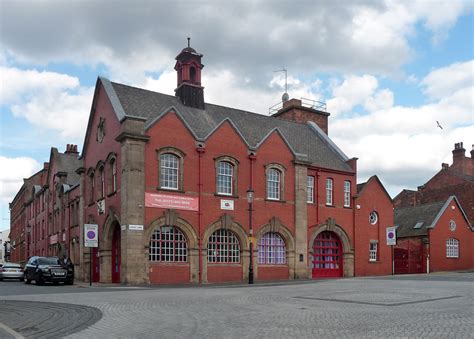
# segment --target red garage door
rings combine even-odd
[[[324,231],[317,236],[314,242],[313,247],[312,274],[312,278],[320,278],[341,277],[343,272],[342,269],[342,248],[341,243],[338,237],[334,232]]]
[[[423,273],[423,246],[421,241],[403,240],[399,241],[394,249],[394,268],[395,274],[408,274]]]

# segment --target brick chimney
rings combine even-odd
[[[465,156],[466,151],[463,146],[463,142],[460,142],[455,144],[454,150],[452,151],[453,155],[453,163],[451,168],[463,174],[470,175],[474,175],[474,148],[471,152],[471,158]]]
[[[471,156],[471,160],[472,158],[474,161],[474,143],[472,146],[472,150],[470,152]]]
[[[454,165],[458,164],[464,160],[465,156],[465,151],[466,151],[463,147],[463,142],[458,142],[460,143],[455,143],[455,146],[453,152],[452,150],[453,158],[453,165]]]
[[[78,152],[77,149],[77,145],[71,144],[67,144],[65,154],[76,154],[77,156]]]
[[[314,105],[303,103],[303,99],[294,99],[295,98],[283,102],[283,107],[276,113],[271,116],[284,120],[288,120],[300,123],[305,123],[309,121],[313,121],[315,123],[328,135],[328,118],[330,114],[322,110],[316,109]]]

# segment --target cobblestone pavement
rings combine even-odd
[[[99,309],[103,315],[102,319],[82,331],[71,334],[69,338],[273,338],[319,338],[334,337],[341,338],[419,337],[442,338],[473,338],[474,328],[474,273],[451,273],[402,277],[361,278],[329,280],[300,284],[295,283],[246,286],[223,286],[164,288],[148,288],[144,289],[109,287],[107,292],[95,288],[75,287],[83,293],[67,293],[0,296],[0,300],[22,300],[90,306]],[[29,315],[34,320],[34,311]]]

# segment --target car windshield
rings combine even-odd
[[[58,258],[54,257],[47,257],[45,258],[39,258],[38,260],[38,264],[41,265],[59,265],[60,263]]]
[[[22,266],[19,264],[6,264],[2,267],[7,268],[19,268]]]

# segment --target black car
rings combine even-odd
[[[74,270],[73,265],[69,262],[65,263],[57,257],[46,257],[34,256],[30,258],[25,266],[24,273],[24,280],[25,284],[30,284],[33,279],[37,285],[41,285],[47,282],[51,282],[55,283],[64,282],[65,284],[72,285],[74,281]]]

